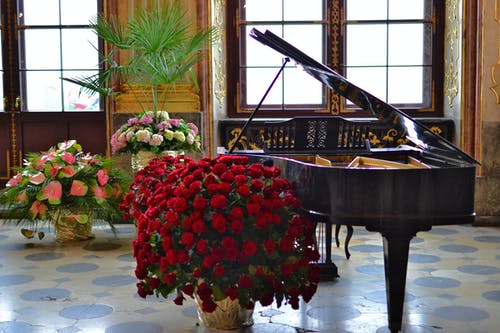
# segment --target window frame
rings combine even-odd
[[[240,77],[240,52],[242,46],[239,39],[241,22],[239,16],[239,5],[244,1],[227,1],[226,18],[227,90],[227,117],[232,118],[238,118],[247,117],[253,110],[240,104],[240,96],[244,82],[244,78]],[[431,94],[430,108],[401,107],[402,110],[412,116],[419,117],[443,117],[444,49],[444,30],[446,5],[444,1],[432,0],[433,20],[432,45]],[[345,1],[325,0],[326,4],[327,31],[324,49],[328,50],[325,64],[342,75],[346,75],[343,66],[345,55]],[[305,115],[333,115],[349,117],[374,117],[368,111],[350,107],[345,107],[345,98],[336,94],[330,89],[326,89],[325,93],[326,103],[325,107],[313,108],[305,108],[297,107],[293,108],[267,107],[264,103],[255,117],[270,118],[286,118]],[[270,82],[261,82],[267,86]]]
[[[24,1],[10,0],[2,1],[2,11],[5,22],[2,22],[2,34],[6,41],[15,41],[2,44],[4,81],[7,80],[10,87],[4,87],[5,106],[2,112],[9,110],[15,110],[19,112],[50,113],[100,112],[104,112],[105,103],[103,98],[99,98],[99,109],[94,111],[86,110],[75,110],[65,109],[65,102],[64,89],[59,97],[62,102],[60,110],[31,110],[25,107],[28,103],[26,73],[30,71],[38,71],[25,68],[23,64],[25,57],[26,48],[23,31],[29,30],[42,29],[58,30],[60,35],[63,30],[89,28],[89,25],[81,24],[36,25],[22,24],[18,14],[23,12]],[[96,0],[98,14],[104,12],[104,0]],[[61,63],[60,68],[49,70],[60,73],[64,73],[65,67]],[[99,52],[103,51],[104,45],[101,39],[97,40]],[[99,66],[92,70],[101,71],[100,64]],[[91,69],[72,69],[70,70],[89,70]],[[62,40],[60,40],[60,46],[64,45]]]

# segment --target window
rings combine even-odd
[[[228,50],[228,96],[229,116],[238,117],[244,116],[255,108],[282,64],[283,56],[249,37],[252,27],[262,31],[270,30],[318,61],[337,71],[351,82],[383,100],[413,115],[441,116],[443,68],[442,52],[445,2],[432,0],[345,0],[339,1],[309,0],[305,6],[302,0],[242,0],[227,2],[228,21]],[[335,94],[295,65],[293,61],[288,64],[261,107],[260,116],[272,117],[319,114],[328,114],[354,116],[371,116],[367,111],[358,109],[356,105]]]
[[[78,86],[62,80],[63,77],[72,77],[97,73],[99,60],[98,53],[98,38],[88,25],[91,18],[96,16],[98,11],[102,10],[101,2],[94,0],[83,0],[79,1],[69,0],[19,0],[2,2],[2,9],[10,18],[3,27],[10,40],[17,42],[16,49],[9,49],[4,51],[10,56],[3,58],[3,68],[9,68],[13,73],[12,77],[14,82],[8,82],[16,85],[16,105],[15,109],[22,111],[52,112],[69,111],[95,111],[100,110],[99,97],[81,94]]]

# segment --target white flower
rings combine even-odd
[[[181,142],[183,142],[187,139],[186,138],[183,132],[177,131],[173,134],[174,138]]]
[[[147,143],[149,142],[151,137],[151,133],[147,130],[138,130],[136,133],[136,137],[138,142],[142,142]]]
[[[159,121],[164,121],[169,120],[169,115],[167,111],[158,111],[157,113],[157,117]]]
[[[186,138],[186,142],[190,145],[192,145],[194,143],[195,137],[190,133],[189,133]]]
[[[150,145],[153,146],[160,146],[163,141],[163,136],[162,136],[158,134],[153,134],[151,137],[150,141]]]
[[[125,131],[126,141],[130,142],[134,135],[134,131],[132,130],[130,130],[126,132]]]
[[[171,141],[172,140],[174,136],[174,132],[170,130],[166,130],[164,136],[167,140]]]

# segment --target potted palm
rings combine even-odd
[[[213,35],[213,28],[192,30],[192,21],[179,1],[167,0],[154,0],[146,6],[136,8],[133,16],[123,20],[115,16],[98,15],[90,24],[98,36],[110,46],[109,52],[101,55],[102,72],[94,75],[63,79],[81,86],[83,91],[91,95],[96,93],[120,103],[120,97],[133,95],[141,110],[140,114],[131,118],[132,123],[146,115],[152,119],[153,124],[157,124],[165,120],[165,113],[169,93],[176,89],[176,84],[190,82],[198,89],[197,76],[193,67],[201,58]],[[139,151],[150,151],[158,145],[150,145],[146,144],[134,145],[134,149],[126,151],[133,154]],[[128,138],[128,142],[134,142],[135,138]],[[150,136],[158,133],[151,131]]]

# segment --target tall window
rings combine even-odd
[[[79,87],[62,80],[63,77],[71,77],[90,74],[98,72],[98,41],[97,37],[88,26],[90,18],[96,16],[98,11],[102,10],[101,1],[91,0],[20,0],[2,2],[2,9],[10,17],[4,27],[5,32],[14,43],[7,44],[16,47],[8,50],[3,54],[9,54],[8,58],[3,57],[4,69],[8,66],[15,74],[11,76],[15,82],[8,82],[17,86],[16,109],[20,111],[56,112],[63,111],[94,111],[100,109],[98,97],[91,97],[80,93]]]
[[[306,6],[303,0],[242,0],[228,2],[228,85],[229,116],[243,117],[255,108],[282,64],[283,56],[249,37],[252,27],[262,31],[270,30],[318,61],[327,65],[361,88],[410,114],[432,116],[441,115],[443,67],[442,50],[445,2],[433,0],[308,0]],[[266,99],[259,115],[270,117],[287,117],[304,114],[329,114],[355,116],[372,116],[364,110],[360,110],[349,101],[335,94],[304,72],[292,62],[288,64]]]

